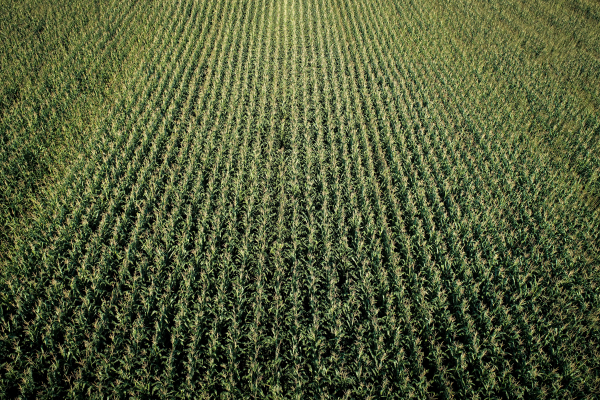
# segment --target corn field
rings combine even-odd
[[[126,4],[112,1],[96,24],[112,27],[116,45],[131,53],[142,42],[104,113],[86,124],[89,131],[58,181],[49,186],[10,256],[10,271],[0,285],[0,398],[415,398],[590,399],[600,395],[600,216],[598,211],[600,159],[600,5],[592,1],[544,2],[457,0],[205,0],[139,1]],[[104,37],[101,29],[88,31],[78,50],[89,60],[114,54],[94,50]],[[4,112],[2,129],[18,132],[9,105]],[[2,153],[3,172],[12,161],[11,154]],[[96,63],[85,64],[93,74]]]

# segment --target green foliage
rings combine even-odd
[[[342,0],[185,1],[113,3],[102,19],[113,21],[102,29],[82,28],[91,39],[78,44],[86,49],[112,31],[115,51],[81,53],[101,71],[117,71],[119,85],[97,98],[103,105],[78,153],[43,195],[11,253],[10,273],[0,287],[0,398],[103,398],[594,398],[600,394],[600,283],[598,238],[600,219],[589,200],[598,175],[594,129],[594,88],[584,93],[578,77],[598,81],[592,70],[596,39],[589,24],[599,8],[595,3],[537,2],[538,10],[523,2]],[[574,35],[583,43],[570,64],[558,53],[545,54],[545,35],[521,25],[563,27],[549,34],[560,48],[566,19],[580,29]],[[32,139],[46,126],[65,127],[72,113],[94,104],[80,100],[68,112],[27,128]],[[556,146],[565,143],[583,149],[569,164]],[[70,82],[68,64],[60,64],[55,83]],[[557,80],[546,74],[558,64],[572,80]],[[69,84],[56,91],[56,99],[72,98]],[[16,132],[20,126],[3,119]],[[485,37],[494,43],[485,51]]]
[[[137,69],[138,56],[144,46],[142,33],[148,29],[138,23],[144,15],[145,2],[133,2],[117,7],[117,3],[109,1],[6,1],[1,4],[2,16],[0,25],[0,269],[15,265],[10,262],[14,249],[23,238],[23,231],[31,228],[31,220],[43,212],[46,190],[60,180],[77,155],[84,153],[82,149],[99,122],[116,97],[115,89],[119,89],[133,63]]]

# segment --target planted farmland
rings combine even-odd
[[[600,337],[598,177],[600,54],[597,2],[524,2],[340,0],[166,1],[158,5],[141,0],[127,7],[112,3],[79,45],[93,47],[111,31],[116,53],[89,50],[88,72],[117,71],[120,80],[108,94],[98,95],[104,113],[89,121],[89,135],[67,148],[74,156],[35,200],[40,204],[9,236],[15,237],[0,292],[0,394],[7,398],[125,398],[593,398],[600,393]],[[25,101],[16,97],[1,118],[16,140],[41,126],[21,130],[7,116]],[[56,87],[56,99],[77,98],[84,110],[95,108],[82,91]],[[13,158],[2,149],[3,176],[11,176]],[[37,108],[17,108],[28,118]],[[30,93],[32,105],[44,97]]]

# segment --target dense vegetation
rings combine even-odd
[[[2,227],[8,256],[0,290],[0,398],[49,398],[176,398],[593,398],[600,395],[599,147],[600,139],[600,5],[595,1],[359,0],[190,0],[155,2],[141,1],[65,8],[76,29],[61,57],[50,55],[65,34],[55,31],[38,46],[26,35],[5,53],[32,54],[46,67],[27,69],[2,86],[2,208],[15,208]]]
[[[16,241],[22,238],[22,231],[30,226],[30,219],[43,212],[41,201],[46,195],[45,191],[55,182],[59,182],[76,154],[81,153],[81,147],[113,101],[123,83],[136,67],[149,40],[153,38],[156,29],[145,24],[144,18],[148,13],[149,5],[142,2],[131,2],[116,7],[118,2],[106,0],[51,1],[47,0],[3,0],[0,5],[0,266],[9,267]]]

